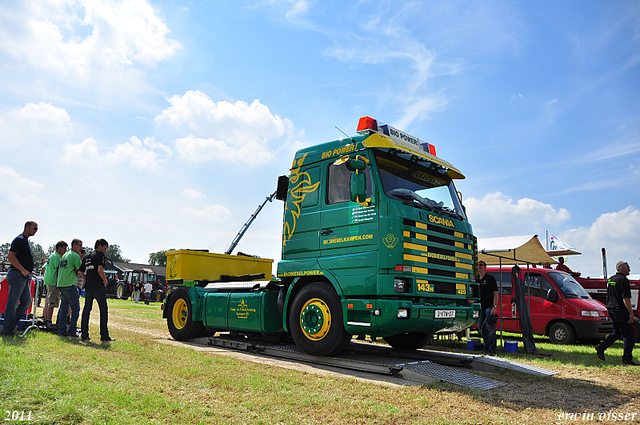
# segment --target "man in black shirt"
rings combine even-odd
[[[477,281],[480,285],[481,309],[480,319],[478,323],[478,329],[483,338],[486,350],[491,356],[495,356],[497,352],[496,321],[490,318],[492,316],[497,316],[497,307],[499,299],[499,294],[496,280],[493,276],[486,273],[486,264],[483,260],[478,263],[479,273],[479,277]]]
[[[100,239],[96,241],[94,251],[84,257],[80,270],[86,273],[85,292],[85,305],[82,313],[81,326],[81,338],[84,342],[90,340],[89,333],[89,317],[91,312],[94,298],[97,302],[100,313],[100,327],[101,341],[115,341],[109,336],[108,325],[108,313],[106,297],[106,287],[108,282],[104,272],[106,253],[108,246],[106,239]]]
[[[635,338],[632,326],[635,319],[633,313],[630,300],[631,298],[630,283],[627,277],[630,272],[630,267],[627,262],[619,261],[616,265],[616,269],[617,273],[608,280],[607,285],[607,301],[606,306],[611,320],[615,330],[601,343],[595,347],[597,353],[597,357],[601,360],[605,360],[604,351],[622,336],[623,339],[623,352],[622,363],[626,365],[640,366],[640,363],[635,363],[632,357],[632,353],[635,343]]]
[[[17,323],[31,305],[31,295],[29,285],[30,274],[33,273],[34,263],[28,238],[34,235],[38,229],[37,223],[33,221],[29,221],[25,223],[23,232],[12,241],[7,257],[11,265],[7,275],[7,280],[9,289],[2,332],[2,336],[13,336]]]

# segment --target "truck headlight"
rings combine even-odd
[[[597,311],[582,310],[581,312],[581,316],[590,317],[599,317],[599,312]]]
[[[407,280],[407,279],[398,278],[394,278],[394,289],[396,293],[405,293],[409,292],[409,284]]]
[[[405,319],[409,317],[409,313],[408,309],[404,308],[399,308],[397,314],[397,318],[401,319]]]
[[[479,319],[480,317],[480,310],[474,310],[473,313],[473,319]]]

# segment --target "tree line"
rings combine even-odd
[[[40,273],[42,266],[47,262],[49,258],[55,251],[55,244],[49,247],[47,251],[45,252],[41,245],[33,242],[29,241],[34,262],[34,273]],[[116,244],[108,245],[106,256],[110,258],[114,261],[128,263],[132,260],[124,257],[120,247]],[[8,262],[8,254],[11,244],[9,243],[0,244],[0,262]],[[93,248],[89,247],[85,247],[87,254],[93,251]]]
[[[55,251],[55,244],[49,247],[47,251],[45,252],[41,245],[33,242],[29,241],[34,261],[34,272],[39,274],[43,265],[47,262],[49,258]],[[125,258],[119,245],[115,244],[110,244],[107,249],[106,256],[116,262],[121,262],[128,263],[132,260]],[[151,265],[166,266],[166,252],[174,249],[169,249],[150,253],[148,263]],[[9,243],[0,244],[0,262],[8,262],[8,254],[11,244]],[[94,250],[90,247],[85,247],[87,255]]]

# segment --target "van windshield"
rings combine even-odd
[[[557,285],[562,292],[566,298],[576,298],[591,299],[591,297],[588,293],[574,278],[569,275],[565,273],[555,272],[549,272],[548,274]]]
[[[454,183],[446,174],[442,168],[424,159],[402,152],[391,149],[388,151],[376,150],[375,154],[384,191],[387,196],[393,199],[397,199],[408,205],[429,210],[461,220],[466,220],[466,216],[459,199]]]

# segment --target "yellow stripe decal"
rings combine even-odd
[[[427,268],[416,267],[412,267],[412,272],[415,273],[425,274],[429,274],[429,272]]]
[[[463,268],[471,270],[473,269],[473,265],[469,264],[461,263],[456,263],[455,267],[459,268]]]
[[[471,255],[459,252],[456,252],[456,257],[462,258],[463,259],[472,260],[472,256]]]

